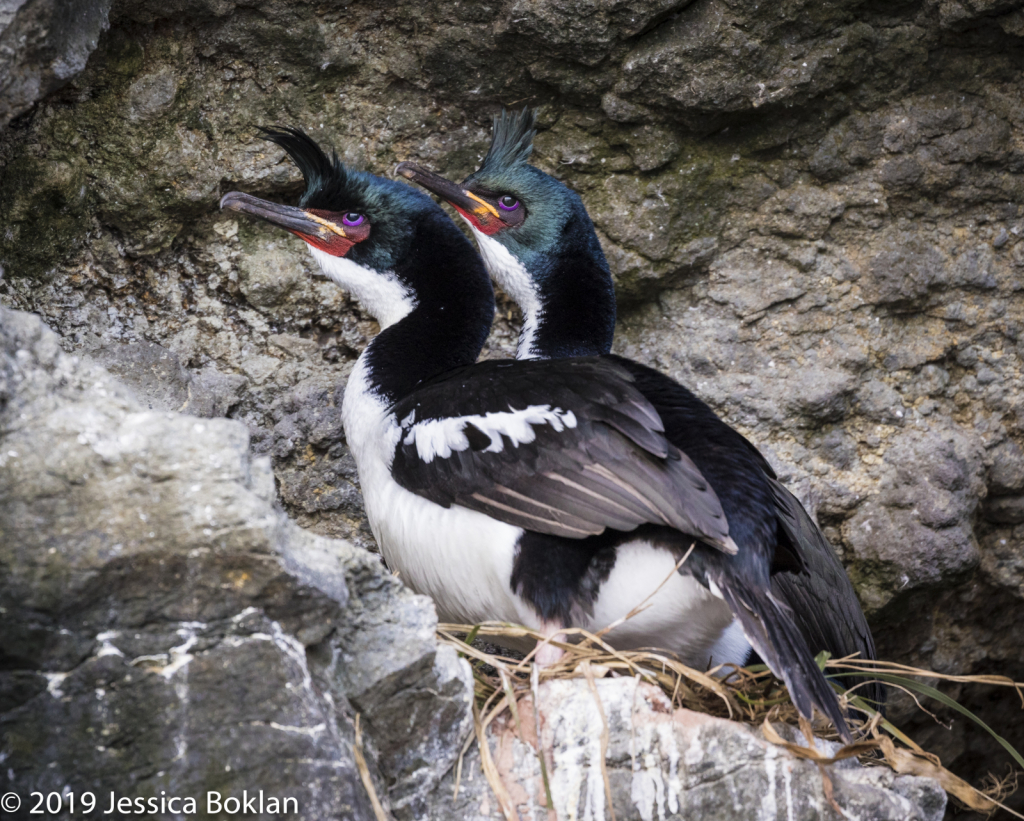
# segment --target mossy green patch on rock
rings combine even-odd
[[[88,206],[88,189],[86,165],[81,157],[56,158],[34,156],[27,147],[23,146],[0,172],[0,265],[8,277],[48,278],[54,274],[54,266],[77,248],[91,223]]]

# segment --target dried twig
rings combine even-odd
[[[355,734],[353,746],[353,752],[356,764],[361,780],[368,795],[377,821],[392,821],[390,814],[386,812],[379,799],[363,752],[363,745],[361,729],[361,715],[357,714],[355,720]]]
[[[482,770],[498,802],[506,821],[521,821],[506,787],[502,780],[491,755],[486,733],[487,724],[497,715],[497,711],[491,713],[488,719],[482,720],[480,711],[474,703],[474,719]],[[506,705],[506,700],[502,699],[498,706],[503,709]]]
[[[589,661],[584,661],[580,666],[592,692],[602,724],[601,749],[601,759],[600,763],[604,786],[607,805],[611,816],[611,821],[616,821],[613,800],[606,762],[610,740],[609,726],[597,688],[592,668]]]
[[[535,732],[537,743],[537,755],[544,788],[547,806],[549,813],[554,811],[554,805],[543,747],[539,705],[539,667],[535,664],[531,671],[530,686],[532,698]]]

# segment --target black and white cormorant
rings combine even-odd
[[[296,208],[233,192],[222,198],[221,207],[252,214],[289,230],[306,241],[323,272],[357,298],[382,326],[352,370],[343,400],[343,428],[357,465],[368,519],[388,565],[413,589],[433,597],[441,619],[469,624],[490,620],[523,623],[553,637],[568,625],[598,629],[626,615],[667,577],[659,602],[608,634],[617,646],[660,646],[699,666],[728,659],[743,636],[729,627],[735,614],[745,636],[787,684],[797,706],[806,717],[816,705],[850,738],[840,706],[785,606],[771,593],[770,570],[782,552],[798,563],[798,554],[777,548],[776,519],[763,513],[776,504],[755,450],[716,458],[714,436],[702,437],[710,450],[684,453],[664,435],[677,421],[658,412],[645,394],[646,370],[609,356],[473,363],[489,330],[495,304],[488,275],[472,245],[430,198],[402,183],[348,170],[299,130],[274,129],[265,136],[285,149],[302,171],[307,187]],[[710,411],[687,424],[713,433],[720,424]],[[720,484],[736,513],[729,517],[713,483]],[[672,570],[693,543],[696,547],[678,574]]]
[[[765,542],[772,599],[790,612],[812,652],[827,651],[836,658],[855,654],[871,660],[876,657],[873,637],[848,576],[822,532],[752,444],[715,415],[710,408],[685,387],[653,369],[610,354],[616,317],[615,286],[593,225],[578,194],[528,162],[535,133],[533,113],[525,109],[519,114],[496,116],[491,146],[480,168],[458,185],[414,163],[401,163],[396,171],[443,198],[460,213],[472,229],[490,275],[522,309],[523,323],[517,348],[517,359],[600,356],[625,368],[664,422],[666,439],[691,458],[720,498],[732,533],[742,548],[746,543],[739,534]],[[744,641],[716,660],[744,663],[750,645]],[[757,628],[745,625],[741,593],[728,601],[746,635]],[[884,699],[884,689],[872,683],[859,691],[877,703]],[[777,672],[783,661],[769,657],[770,666]]]

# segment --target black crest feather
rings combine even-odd
[[[300,129],[280,126],[270,128],[260,127],[263,139],[275,143],[285,150],[302,173],[306,185],[306,189],[300,200],[300,206],[305,206],[316,194],[325,192],[328,187],[339,188],[345,186],[346,170],[334,151],[329,157],[313,139]]]
[[[492,142],[480,170],[481,172],[505,170],[515,164],[527,162],[533,150],[533,140],[536,134],[535,124],[536,116],[533,110],[525,107],[521,112],[513,113],[503,109],[502,113],[494,117]]]

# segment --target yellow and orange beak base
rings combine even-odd
[[[402,162],[396,168],[396,173],[420,185],[440,197],[451,205],[475,227],[485,234],[493,235],[506,226],[495,207],[470,191],[412,162]]]

